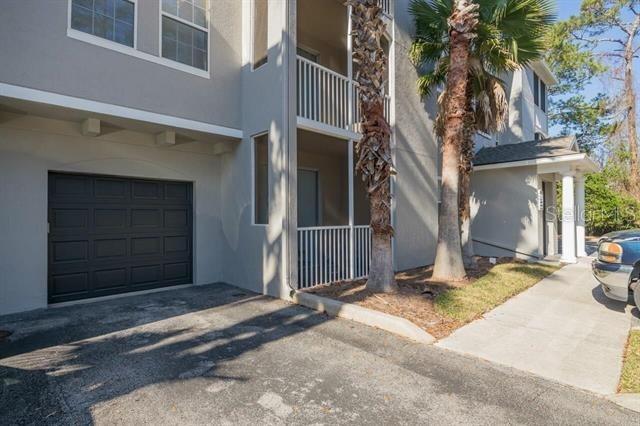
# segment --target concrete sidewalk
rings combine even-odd
[[[622,364],[623,353],[631,324],[631,305],[609,300],[604,295],[590,271],[590,259],[581,259],[579,263],[566,266],[531,288],[490,312],[480,319],[458,330],[447,338],[439,342],[438,346],[536,374],[563,383],[604,395],[616,393]]]

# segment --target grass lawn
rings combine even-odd
[[[468,271],[469,277],[466,281],[452,282],[435,281],[431,279],[432,267],[425,267],[397,273],[396,278],[399,288],[398,293],[386,294],[375,294],[366,289],[364,280],[331,284],[312,288],[308,291],[319,295],[362,306],[404,318],[424,329],[437,338],[445,337],[461,326],[485,313],[515,295],[532,286],[546,276],[558,269],[559,267],[525,262],[508,258],[498,259],[498,265],[491,264],[488,258],[478,258],[477,268]]]
[[[625,356],[623,368],[620,383],[620,387],[619,391],[622,393],[640,393],[640,330],[633,330],[630,334]]]
[[[504,302],[515,295],[527,289],[548,275],[557,270],[557,266],[539,264],[505,263],[494,267],[486,274],[467,286],[446,291],[438,295],[434,301],[435,310],[442,315],[460,322],[465,323],[470,321]]]

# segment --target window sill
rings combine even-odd
[[[67,28],[67,36],[74,39],[101,47],[144,60],[204,78],[210,79],[210,72],[202,70],[164,58],[149,54],[121,44],[70,28]]]

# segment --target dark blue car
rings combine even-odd
[[[592,270],[595,277],[601,284],[605,295],[612,299],[627,302],[632,291],[636,306],[640,307],[640,229],[614,232],[603,235],[598,242],[597,258],[592,263]]]

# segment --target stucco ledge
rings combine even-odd
[[[435,337],[406,319],[356,305],[335,300],[300,291],[295,291],[291,296],[290,300],[295,303],[320,312],[326,313],[330,316],[343,318],[369,326],[381,329],[389,332],[423,344],[431,344],[436,341]]]

